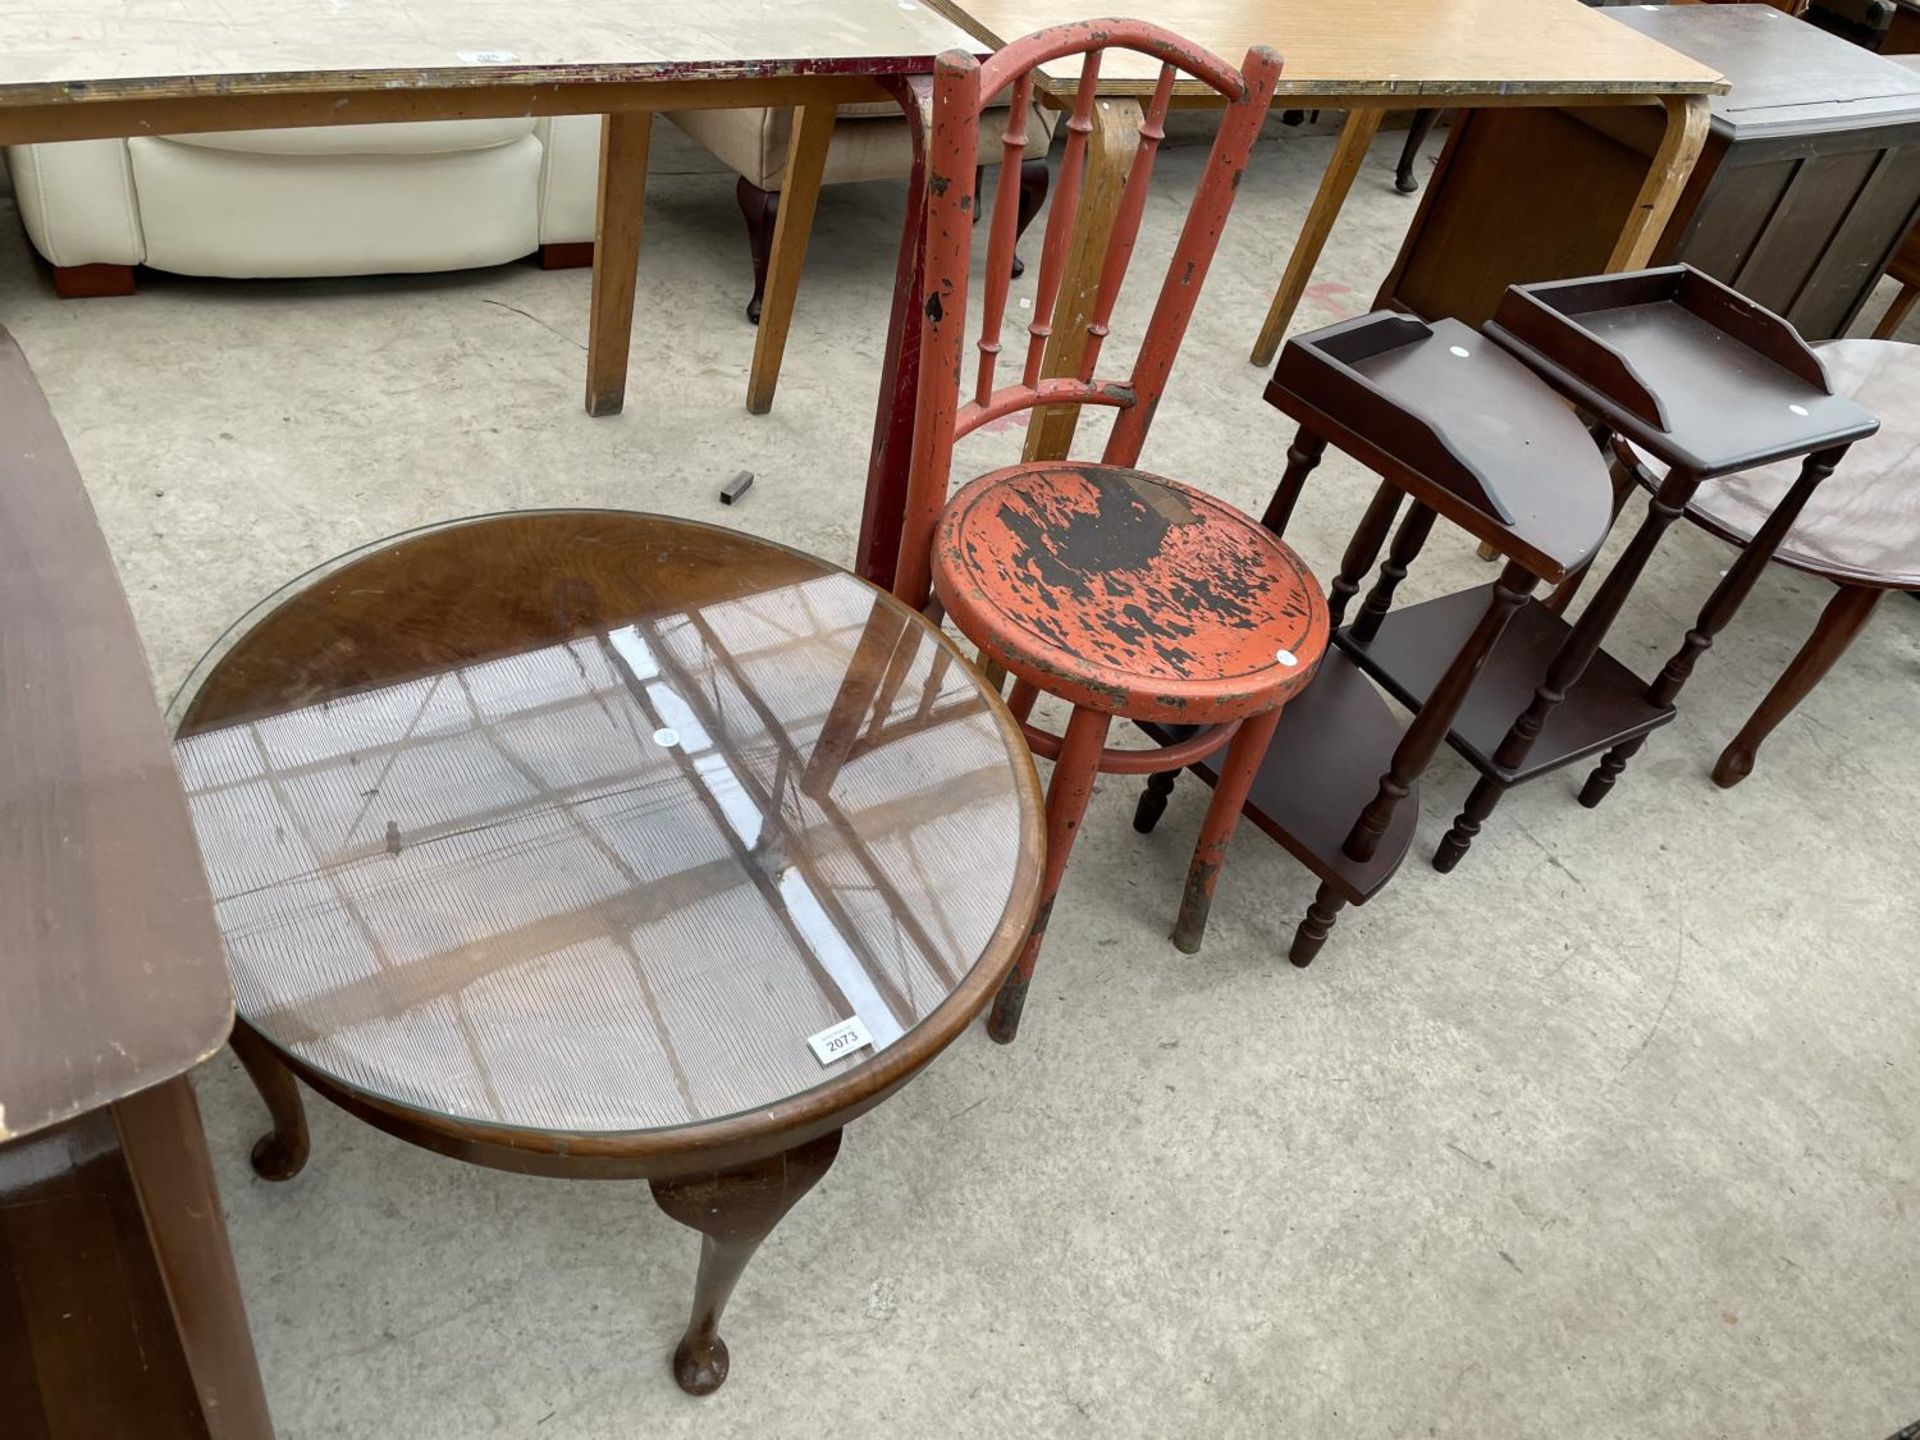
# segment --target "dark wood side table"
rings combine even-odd
[[[1779,543],[1774,559],[1781,565],[1831,582],[1835,589],[1811,635],[1715,764],[1713,779],[1725,789],[1750,775],[1762,742],[1806,698],[1866,625],[1882,596],[1891,590],[1920,594],[1920,421],[1913,400],[1920,392],[1920,346],[1867,339],[1831,341],[1815,348],[1837,392],[1883,417],[1880,431],[1852,447],[1845,464],[1814,493]],[[1729,476],[1696,491],[1685,513],[1689,520],[1734,546],[1750,546],[1793,489],[1799,468],[1788,461]],[[1626,458],[1642,488],[1656,494],[1664,478],[1663,467],[1649,467],[1629,448]]]
[[[925,618],[849,574],[797,552],[712,526],[626,512],[545,510],[459,521],[375,544],[302,578],[239,622],[183,689],[176,752],[207,861],[239,1006],[233,1042],[274,1117],[252,1160],[265,1179],[292,1178],[309,1153],[298,1080],[370,1124],[452,1158],[532,1175],[648,1180],[662,1209],[704,1236],[691,1319],[672,1365],[688,1393],[717,1390],[730,1367],[719,1316],[757,1245],[833,1163],[843,1125],[904,1086],[993,998],[1034,918],[1042,847],[1039,789],[1024,739],[1001,700]]]
[[[1296,967],[1313,961],[1343,907],[1365,903],[1391,878],[1411,844],[1420,808],[1419,778],[1467,706],[1505,729],[1524,710],[1543,665],[1534,643],[1504,644],[1508,629],[1540,609],[1526,600],[1538,582],[1558,583],[1590,560],[1611,522],[1607,468],[1587,431],[1555,394],[1509,354],[1456,320],[1429,323],[1384,311],[1289,339],[1266,391],[1266,401],[1301,424],[1264,523],[1283,535],[1308,479],[1330,444],[1378,474],[1381,482],[1328,590],[1336,642],[1305,691],[1285,709],[1248,793],[1244,813],[1320,878],[1319,889],[1288,950]],[[1437,518],[1458,526],[1508,558],[1498,585],[1457,596],[1442,625],[1421,627],[1412,647],[1431,663],[1430,683],[1418,698],[1399,695],[1416,713],[1405,733],[1368,680],[1372,647],[1388,623],[1396,589],[1423,548]],[[1170,773],[1153,777],[1136,810],[1135,829],[1151,830],[1173,785]],[[1403,508],[1386,560],[1352,623],[1339,628]],[[1211,785],[1217,783],[1219,761],[1208,758],[1190,767]],[[1179,737],[1164,729],[1148,729],[1162,741]]]
[[[1485,330],[1605,430],[1660,460],[1668,469],[1633,536],[1571,628],[1565,649],[1587,636],[1601,641],[1662,537],[1708,480],[1779,462],[1797,462],[1797,474],[1713,590],[1681,644],[1635,702],[1670,712],[1698,662],[1734,615],[1818,488],[1844,460],[1850,445],[1877,432],[1879,419],[1839,391],[1813,350],[1781,318],[1695,269],[1672,267],[1623,275],[1513,287]],[[1506,790],[1526,778],[1494,757],[1436,854],[1436,868],[1450,870]],[[1643,729],[1612,741],[1579,796],[1589,809],[1600,803],[1650,733]],[[1584,706],[1551,672],[1538,697],[1548,723],[1573,720]],[[1533,772],[1593,754],[1597,745],[1565,750],[1543,743],[1532,748]],[[1563,609],[1579,583],[1576,576],[1554,598]]]
[[[1604,15],[1723,71],[1733,89],[1711,99],[1712,124],[1706,146],[1653,254],[1654,264],[1689,262],[1784,316],[1809,340],[1844,333],[1920,207],[1920,75],[1763,4],[1608,8]],[[1429,317],[1451,315],[1477,325],[1490,318],[1507,285],[1597,273],[1604,268],[1619,218],[1630,209],[1659,133],[1638,111],[1563,108],[1555,111],[1478,110],[1458,116],[1379,301]]]
[[[0,329],[0,1434],[11,1440],[223,1440],[261,1440],[272,1433],[188,1073],[224,1041],[233,1011],[207,886],[138,639],[107,548],[61,434],[17,346]]]

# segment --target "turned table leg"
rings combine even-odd
[[[1656,705],[1673,706],[1701,656],[1709,649],[1718,633],[1731,621],[1818,486],[1840,463],[1849,447],[1842,445],[1805,456],[1795,486],[1780,500],[1712,592],[1681,644],[1648,689],[1648,699]],[[1645,735],[1609,750],[1583,787],[1578,801],[1590,809],[1600,804],[1630,760],[1646,742]],[[1673,481],[1678,471],[1670,472],[1668,484]]]
[[[1841,584],[1826,606],[1811,635],[1716,763],[1712,776],[1716,784],[1727,789],[1749,776],[1754,766],[1757,750],[1769,734],[1803,701],[1851,644],[1871,615],[1884,591],[1860,586]]]
[[[753,1163],[700,1175],[651,1180],[654,1200],[669,1217],[702,1233],[703,1239],[690,1322],[671,1360],[676,1381],[688,1394],[703,1395],[714,1393],[728,1377],[730,1359],[727,1345],[718,1333],[719,1319],[748,1262],[781,1219],[826,1174],[838,1152],[842,1133],[837,1129],[786,1152]]]
[[[586,390],[586,412],[596,417],[620,413],[623,405],[631,339],[652,120],[651,111],[612,113],[603,118],[591,290]]]

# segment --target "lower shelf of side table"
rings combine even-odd
[[[1330,648],[1309,687],[1286,706],[1242,813],[1351,904],[1362,904],[1390,879],[1410,848],[1419,813],[1418,786],[1398,807],[1372,859],[1356,863],[1342,848],[1352,826],[1374,794],[1403,730],[1388,704],[1347,655]],[[1211,786],[1215,783],[1224,751],[1189,768]],[[1193,732],[1189,730],[1144,724],[1139,728],[1163,743]]]
[[[1571,626],[1532,598],[1516,612],[1461,707],[1448,736],[1449,744],[1479,771],[1511,786],[1656,730],[1674,718],[1674,707],[1654,704],[1646,698],[1646,682],[1604,650],[1597,652],[1582,678],[1552,712],[1526,760],[1515,769],[1496,765],[1492,758],[1515,719],[1524,711]],[[1422,706],[1488,607],[1490,584],[1390,612],[1372,643],[1360,647],[1345,628],[1336,637],[1336,645],[1402,704],[1415,709]]]

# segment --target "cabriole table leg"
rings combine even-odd
[[[719,1389],[729,1375],[730,1351],[718,1333],[719,1319],[748,1262],[781,1219],[826,1174],[838,1152],[842,1132],[835,1130],[786,1152],[753,1163],[701,1175],[651,1180],[653,1196],[666,1215],[702,1233],[702,1248],[690,1322],[671,1359],[676,1382],[690,1395],[708,1395]]]

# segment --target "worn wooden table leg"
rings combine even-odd
[[[1398,806],[1409,794],[1447,734],[1465,698],[1512,617],[1537,584],[1537,578],[1516,563],[1507,564],[1492,590],[1487,610],[1414,717],[1396,749],[1374,797],[1356,821],[1343,847],[1347,856],[1360,861],[1371,859]]]
[[[1647,266],[1693,170],[1707,135],[1710,116],[1708,95],[1665,96],[1661,102],[1666,110],[1666,128],[1632,208],[1607,263],[1608,272],[1637,269]]]
[[[1264,367],[1274,359],[1336,220],[1385,114],[1379,108],[1359,108],[1349,111],[1333,155],[1294,247],[1250,356],[1252,364]]]
[[[1137,148],[1144,114],[1137,100],[1102,100],[1094,106],[1093,131],[1089,137],[1080,203],[1042,367],[1043,377],[1054,378],[1075,374],[1087,343],[1087,319],[1093,307],[1120,197]],[[1031,413],[1024,453],[1027,462],[1066,458],[1071,447],[1081,406],[1038,407]]]
[[[702,1175],[652,1180],[651,1189],[658,1206],[673,1219],[702,1233],[703,1238],[691,1320],[673,1355],[673,1372],[681,1388],[694,1396],[714,1393],[727,1379],[730,1364],[729,1349],[718,1333],[718,1323],[732,1292],[754,1253],[788,1211],[826,1174],[838,1152],[842,1132],[835,1130],[786,1152],[746,1165]]]
[[[617,414],[622,409],[629,354],[653,113],[637,111],[606,115],[603,120],[591,294],[585,409],[593,416]]]
[[[747,408],[751,414],[767,414],[772,405],[808,245],[838,106],[829,101],[796,108],[794,116],[750,374]]]
[[[912,157],[894,297],[882,367],[861,527],[854,566],[861,577],[885,590],[892,588],[904,522],[922,337],[921,289],[926,205],[926,142],[931,123],[931,79],[924,76],[882,82],[900,105],[907,121]]]
[[[185,1075],[113,1104],[112,1117],[173,1314],[179,1340],[212,1440],[269,1440],[273,1433],[195,1098]]]
[[[1831,598],[1811,635],[1716,763],[1712,776],[1716,784],[1727,789],[1745,779],[1753,770],[1759,746],[1814,688],[1851,644],[1874,611],[1884,591],[1861,586],[1841,584]]]

